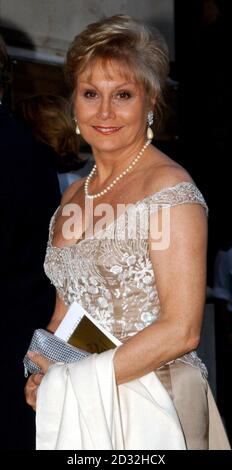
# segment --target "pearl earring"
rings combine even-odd
[[[77,123],[77,119],[76,118],[72,119],[75,121],[76,125],[75,131],[77,135],[80,135],[81,133],[79,127]]]
[[[78,125],[76,125],[76,130],[75,130],[77,135],[80,135],[81,133]]]
[[[150,127],[153,123],[154,117],[153,111],[149,111],[148,113],[147,120],[148,125],[147,132],[147,138],[150,140],[152,140],[154,136],[154,134],[152,128]]]

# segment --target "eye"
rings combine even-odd
[[[117,93],[117,97],[119,97],[119,99],[126,100],[130,98],[131,97],[131,93],[127,91],[120,91]]]
[[[97,95],[95,91],[93,90],[87,90],[84,92],[84,96],[87,98],[92,99],[96,97]]]

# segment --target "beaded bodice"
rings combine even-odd
[[[56,288],[58,293],[68,306],[75,300],[79,303],[108,330],[122,341],[126,339],[156,321],[160,313],[160,303],[156,285],[155,274],[149,254],[149,224],[144,223],[136,225],[136,236],[130,236],[130,220],[134,220],[144,214],[147,209],[151,213],[156,211],[162,206],[172,206],[189,203],[196,203],[202,205],[207,211],[207,207],[202,195],[193,183],[183,182],[146,197],[132,205],[119,217],[105,229],[88,238],[84,238],[76,244],[62,247],[54,247],[52,241],[57,210],[50,221],[49,237],[44,267],[47,275]],[[198,364],[199,360],[194,352],[186,355],[181,359]]]

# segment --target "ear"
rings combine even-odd
[[[151,109],[154,110],[156,102],[157,102],[157,98],[156,95],[153,95],[150,100]]]

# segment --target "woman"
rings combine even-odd
[[[114,354],[114,367],[117,385],[125,384],[155,371],[174,402],[188,449],[206,449],[210,447],[209,439],[208,386],[205,376],[205,368],[194,352],[199,342],[205,296],[205,268],[207,236],[206,203],[187,172],[151,144],[153,113],[160,114],[163,90],[168,72],[168,58],[166,45],[158,35],[154,38],[147,29],[126,16],[118,15],[88,26],[74,41],[68,53],[66,71],[73,88],[73,103],[78,132],[91,145],[96,165],[88,177],[70,186],[51,222],[45,270],[57,289],[57,302],[55,311],[48,328],[54,332],[70,304],[76,300],[98,320],[123,342]],[[69,218],[62,213],[64,207],[73,209],[74,204],[82,209],[82,220],[78,219],[79,226],[85,227],[77,237],[67,230]],[[34,408],[37,388],[43,376],[35,375],[29,379],[26,390],[27,400]],[[130,223],[150,210],[149,226],[135,227],[135,236],[130,236]],[[165,222],[160,244],[156,240],[156,229],[161,214]],[[46,373],[49,363],[44,358],[33,355],[33,359]],[[102,208],[107,211],[107,227],[99,229],[99,218]],[[133,204],[118,216],[119,204]],[[218,430],[224,432],[217,415]],[[228,445],[225,436],[221,449]]]

